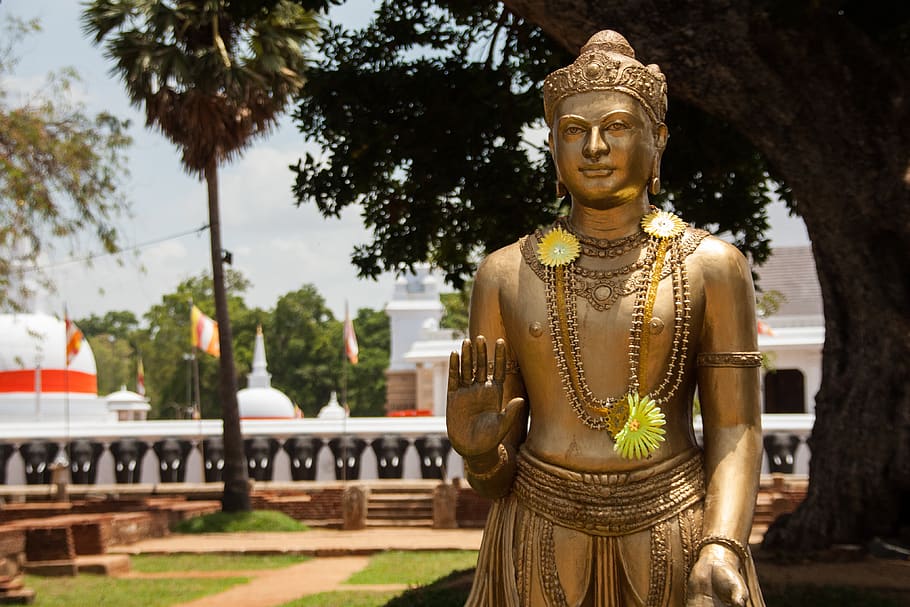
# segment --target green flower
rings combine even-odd
[[[647,396],[640,396],[636,394],[629,394],[627,398],[629,405],[629,415],[624,426],[614,437],[614,450],[626,459],[641,459],[647,457],[659,448],[659,443],[664,441],[664,433],[665,417],[655,402]]]

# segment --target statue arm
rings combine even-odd
[[[467,479],[477,492],[492,499],[508,494],[514,476],[517,450],[526,435],[527,411],[525,404],[525,390],[512,348],[505,340],[506,334],[500,302],[500,290],[509,270],[505,251],[499,251],[484,261],[476,275],[471,299],[470,316],[470,340],[465,340],[460,357],[453,353],[450,364],[447,422],[451,443],[464,459]],[[467,378],[474,367],[474,383],[468,386]],[[488,374],[488,360],[492,360],[492,375]]]
[[[745,590],[730,572],[744,565],[738,546],[748,546],[762,458],[762,443],[759,383],[761,370],[755,361],[757,354],[748,355],[749,362],[744,366],[741,357],[730,356],[725,353],[757,353],[757,343],[754,295],[750,269],[744,257],[734,247],[716,239],[705,240],[697,258],[702,265],[705,310],[699,353],[711,358],[710,364],[698,365],[698,388],[703,424],[706,483],[703,538],[724,538],[704,545],[690,581],[690,592],[699,575],[714,579],[713,590],[725,600],[726,604],[738,604]],[[718,590],[718,579],[727,579],[725,591]]]

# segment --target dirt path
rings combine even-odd
[[[318,558],[282,569],[257,571],[249,583],[236,586],[226,591],[174,606],[175,607],[222,607],[241,604],[245,607],[275,607],[305,595],[334,590],[354,573],[364,568],[369,561],[369,557],[353,556],[354,557]]]

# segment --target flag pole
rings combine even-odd
[[[347,300],[345,306],[345,322],[343,326],[343,346],[341,350],[342,362],[342,403],[346,410],[348,405],[347,390],[347,382],[348,366],[349,362],[347,352],[347,328],[348,319]]]

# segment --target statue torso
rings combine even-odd
[[[500,305],[506,340],[515,356],[527,393],[531,420],[525,447],[545,461],[577,470],[596,472],[642,468],[687,450],[696,443],[692,426],[692,399],[695,389],[695,356],[704,319],[704,299],[697,255],[689,255],[705,235],[690,230],[684,237],[688,247],[675,262],[685,264],[689,298],[688,322],[676,322],[681,307],[675,304],[673,275],[665,275],[659,282],[653,309],[653,321],[649,327],[647,366],[649,391],[663,382],[674,347],[674,333],[688,324],[688,343],[683,353],[676,342],[677,360],[682,367],[678,387],[672,397],[660,405],[666,419],[666,440],[648,460],[624,459],[615,452],[609,431],[591,429],[583,423],[571,405],[559,374],[547,306],[547,289],[540,266],[534,267],[526,242],[523,256],[521,242],[501,250],[503,272],[498,273]],[[599,277],[590,277],[585,284],[597,291],[597,295],[568,297],[567,304],[576,306],[576,322],[581,365],[592,393],[598,398],[619,397],[628,391],[630,334],[637,290],[634,284],[625,285],[628,295],[615,297],[630,275],[604,278],[604,273],[636,262],[641,251],[639,246],[616,260],[582,259],[583,267],[600,272]],[[583,278],[575,274],[576,285]],[[536,242],[532,235],[526,238]]]

